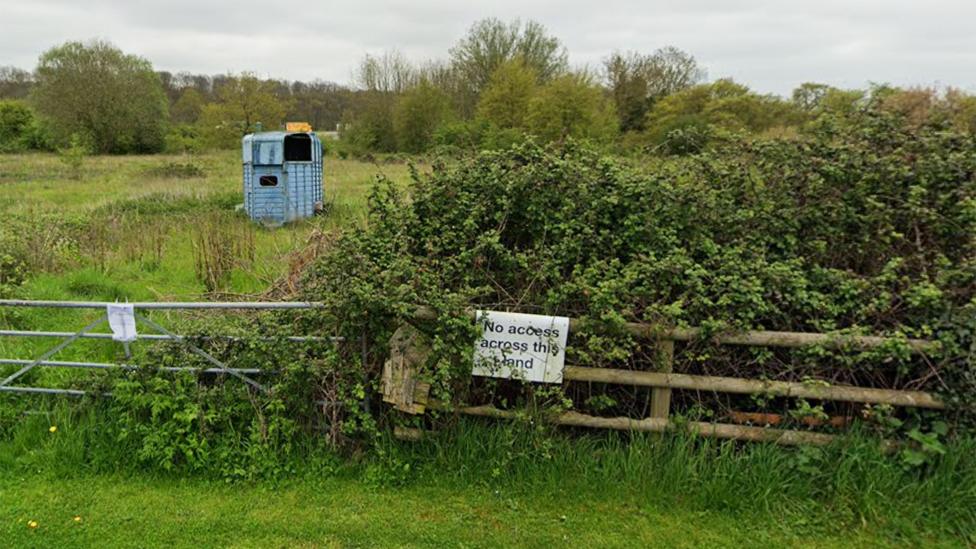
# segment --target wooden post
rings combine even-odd
[[[393,405],[398,410],[412,414],[424,414],[430,388],[430,384],[419,380],[417,375],[431,353],[429,345],[422,341],[420,333],[408,324],[403,324],[392,336],[390,346],[390,358],[385,362],[381,380],[384,401]]]
[[[669,415],[671,395],[671,388],[656,387],[652,389],[650,417],[667,419]],[[659,346],[663,361],[663,365],[661,369],[662,373],[671,373],[673,368],[674,352],[674,341],[668,340],[659,340]]]

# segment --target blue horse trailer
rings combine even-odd
[[[323,200],[322,173],[322,149],[320,140],[313,132],[265,132],[246,135],[242,140],[244,209],[252,219],[268,225],[276,226],[312,215],[322,208]]]

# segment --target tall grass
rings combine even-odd
[[[255,240],[253,223],[236,216],[221,212],[210,214],[199,220],[194,226],[193,249],[197,279],[206,287],[208,293],[222,291],[226,286],[234,269],[239,268],[248,268],[253,264],[255,256]]]
[[[399,470],[401,481],[462,486],[474,484],[501,491],[544,491],[567,494],[629,497],[656,505],[675,506],[805,524],[819,528],[883,526],[895,536],[910,537],[923,530],[965,534],[976,531],[976,440],[955,440],[946,456],[924,468],[908,469],[883,450],[877,439],[855,431],[828,448],[785,448],[778,445],[715,440],[679,433],[665,435],[638,433],[549,432],[530,426],[465,418],[450,428],[414,444],[390,440],[376,459],[388,470]]]

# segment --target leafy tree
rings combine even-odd
[[[408,88],[414,81],[415,75],[412,65],[398,52],[392,51],[379,56],[366,55],[356,72],[355,79],[360,90],[354,94],[350,102],[350,107],[343,115],[342,130],[343,138],[347,140],[356,148],[367,151],[390,152],[396,150],[396,138],[393,125],[393,119],[398,95]]]
[[[454,111],[466,120],[474,117],[478,97],[466,79],[465,75],[454,65],[449,62],[436,60],[427,62],[417,67],[416,76],[418,80],[425,79],[446,94],[450,99]]]
[[[643,129],[646,115],[653,103],[663,97],[699,83],[704,77],[704,73],[693,56],[676,48],[666,46],[649,55],[632,52],[623,53],[615,52],[604,60],[604,73],[606,82],[616,106],[622,131],[639,131]]]
[[[571,74],[559,77],[541,87],[530,103],[528,117],[529,127],[532,133],[547,141],[553,141],[568,137],[592,139],[596,141],[609,141],[617,130],[616,114],[611,103],[605,96],[602,89],[591,81],[586,75]]]
[[[537,73],[520,58],[515,58],[500,65],[494,72],[488,85],[481,95],[477,107],[477,116],[479,120],[498,128],[522,128],[526,126],[529,109],[529,104],[536,90]]]
[[[396,141],[393,126],[393,112],[397,97],[391,93],[367,90],[355,93],[351,101],[350,107],[344,114],[340,132],[343,140],[346,140],[356,148],[364,151],[391,152],[396,149]]]
[[[450,101],[446,94],[426,80],[422,80],[419,84],[405,93],[399,100],[395,108],[393,122],[398,150],[411,153],[419,153],[429,149],[435,130],[452,117]]]
[[[171,118],[174,123],[189,124],[195,123],[199,118],[205,104],[205,98],[195,87],[184,88],[182,92],[171,109]]]
[[[228,75],[216,91],[218,102],[207,105],[203,108],[198,122],[205,140],[213,146],[224,147],[234,147],[243,135],[256,131],[259,123],[266,129],[277,129],[283,121],[286,107],[283,101],[274,95],[269,84],[250,73],[244,73],[239,76]]]
[[[20,101],[0,100],[0,152],[15,152],[38,146],[38,137],[33,113],[27,105]]]
[[[803,121],[803,115],[795,105],[772,95],[760,95],[729,79],[722,79],[710,84],[699,85],[677,92],[658,101],[647,115],[646,127],[653,143],[664,143],[672,132],[694,128],[695,134],[709,133],[713,130],[759,133],[777,127],[793,126]]]
[[[884,89],[879,96],[878,103],[882,110],[893,113],[905,119],[911,126],[916,127],[930,121],[947,122],[951,116],[949,111],[939,95],[938,91],[933,88],[914,87],[907,89]]]
[[[844,90],[824,84],[809,82],[800,85],[792,93],[792,102],[796,108],[806,113],[817,115],[839,115],[841,118],[833,118],[834,123],[854,113],[859,107],[863,106],[869,96],[862,90]]]
[[[976,96],[967,94],[957,89],[949,89],[946,93],[946,99],[947,107],[951,113],[951,117],[955,126],[960,129],[972,133],[976,133]]]
[[[69,42],[49,50],[41,55],[36,72],[36,84],[32,93],[32,100],[41,116],[47,121],[51,133],[57,142],[66,143],[71,135],[78,134],[91,144],[95,153],[157,152],[163,148],[168,116],[166,99],[159,78],[148,61],[137,56],[126,54],[107,42],[93,41],[88,43]]]
[[[493,17],[477,21],[469,30],[467,36],[460,40],[450,51],[453,64],[463,74],[475,91],[479,92],[488,86],[497,68],[506,62],[519,58],[534,71],[540,82],[547,81],[566,71],[568,66],[567,54],[565,48],[557,38],[548,35],[544,26],[532,20],[524,24],[518,19],[505,23]]]
[[[809,82],[805,82],[792,91],[792,102],[800,109],[809,112],[819,109],[823,104],[824,100],[830,92],[836,89],[828,85],[819,83]]]

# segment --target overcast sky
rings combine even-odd
[[[816,81],[844,87],[861,87],[872,81],[904,85],[950,85],[976,92],[976,0],[654,0],[518,1],[468,2],[457,0],[360,1],[356,2],[255,0],[0,0],[0,64],[33,68],[41,51],[68,40],[107,39],[126,51],[148,58],[158,69],[212,74],[250,70],[262,76],[307,80],[318,78],[349,83],[353,67],[363,55],[396,48],[414,60],[442,57],[475,20],[486,17],[533,19],[543,24],[567,46],[572,64],[595,66],[614,49],[648,52],[669,44],[694,54],[713,79],[729,76],[760,91],[787,94],[800,82]]]

